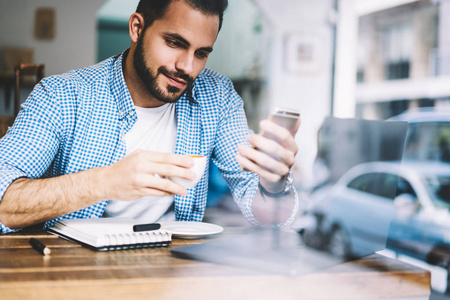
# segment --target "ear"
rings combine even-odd
[[[139,37],[142,33],[144,28],[144,19],[140,13],[134,13],[130,16],[129,23],[129,33],[131,40],[133,43],[137,43]]]

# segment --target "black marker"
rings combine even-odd
[[[133,226],[133,230],[134,232],[147,231],[157,230],[161,228],[161,225],[158,223],[150,223],[148,224],[141,224],[135,225]]]
[[[40,241],[34,238],[30,238],[29,243],[30,241],[31,246],[36,250],[43,255],[49,255],[51,254],[51,250],[44,244]]]

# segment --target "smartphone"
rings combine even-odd
[[[275,107],[271,112],[268,118],[270,120],[283,127],[287,129],[292,133],[293,130],[297,121],[300,117],[300,113],[298,110],[287,108]],[[267,138],[276,140],[276,137],[272,136],[269,134],[263,131],[259,133]],[[241,165],[241,170],[248,171],[245,169]],[[258,148],[253,147],[254,149]]]
[[[269,119],[270,120],[292,132],[294,128],[296,123],[300,116],[300,112],[297,110],[288,108],[276,107],[270,112]]]

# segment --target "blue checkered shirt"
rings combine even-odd
[[[33,178],[49,178],[93,168],[111,165],[121,159],[126,154],[125,136],[137,119],[132,99],[125,83],[122,70],[123,54],[110,58],[96,65],[43,79],[34,89],[24,104],[14,124],[0,141],[0,198],[14,180],[21,177]],[[246,143],[245,137],[250,134],[243,108],[243,101],[235,91],[230,80],[219,74],[205,68],[191,87],[176,103],[177,123],[177,136],[175,153],[180,155],[193,154],[205,155],[215,163],[226,180],[236,202],[248,220],[256,224],[251,207],[258,185],[258,177],[252,173],[240,171],[240,167],[235,158],[237,145]],[[201,221],[206,207],[208,180],[208,167],[200,182],[184,197],[176,195],[174,209],[177,220]],[[106,200],[99,203],[69,214],[47,221],[44,227],[49,227],[61,218],[101,218],[107,204]],[[3,233],[16,231],[0,224]]]

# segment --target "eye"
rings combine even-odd
[[[175,48],[182,47],[182,44],[179,42],[175,40],[170,39],[166,39],[166,44],[170,47],[171,47]]]
[[[202,51],[197,51],[195,55],[200,59],[206,59],[208,57],[209,53]]]

